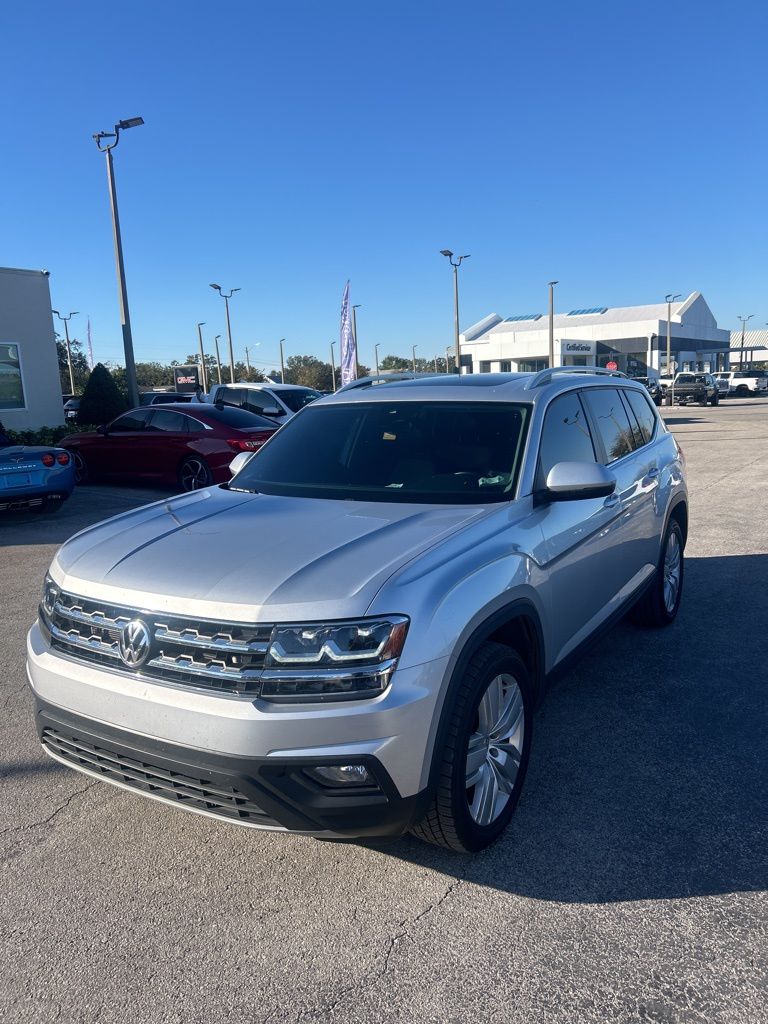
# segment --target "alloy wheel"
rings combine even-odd
[[[664,602],[667,612],[671,614],[674,610],[676,605],[680,588],[682,555],[680,541],[677,531],[671,531],[669,536],[665,553],[663,570],[664,574]]]
[[[181,468],[180,475],[180,483],[184,491],[192,491],[207,486],[209,482],[209,471],[206,464],[202,459],[196,458],[190,458],[185,461]]]
[[[475,727],[469,739],[466,762],[466,793],[470,814],[474,821],[481,826],[490,825],[501,815],[512,795],[520,766],[524,741],[525,715],[523,697],[517,682],[511,675],[504,673],[493,678],[481,697],[477,710]]]

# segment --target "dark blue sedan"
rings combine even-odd
[[[71,494],[75,485],[74,465],[71,455],[62,448],[12,445],[0,448],[0,512],[19,509],[57,510]]]

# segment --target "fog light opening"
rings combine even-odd
[[[305,770],[307,774],[323,785],[336,788],[375,785],[375,779],[364,765],[353,765],[316,766]]]

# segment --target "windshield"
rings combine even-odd
[[[304,407],[321,396],[319,392],[312,389],[285,389],[273,388],[272,391],[292,412],[297,412]]]
[[[349,500],[443,504],[484,503],[511,499],[515,488],[529,416],[529,406],[496,403],[380,402],[328,405],[307,409],[284,426],[232,481],[231,488],[269,494]]]

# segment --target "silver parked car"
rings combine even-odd
[[[181,807],[259,828],[335,836],[416,835],[456,850],[478,850],[497,838],[509,821],[523,786],[531,744],[534,711],[552,678],[589,640],[633,607],[650,626],[673,622],[681,599],[688,510],[683,456],[642,385],[603,371],[565,368],[533,374],[439,376],[367,386],[365,381],[306,407],[254,455],[242,454],[233,481],[127,512],[79,533],[60,548],[50,567],[37,620],[28,636],[28,671],[42,746],[53,758],[98,778]]]

